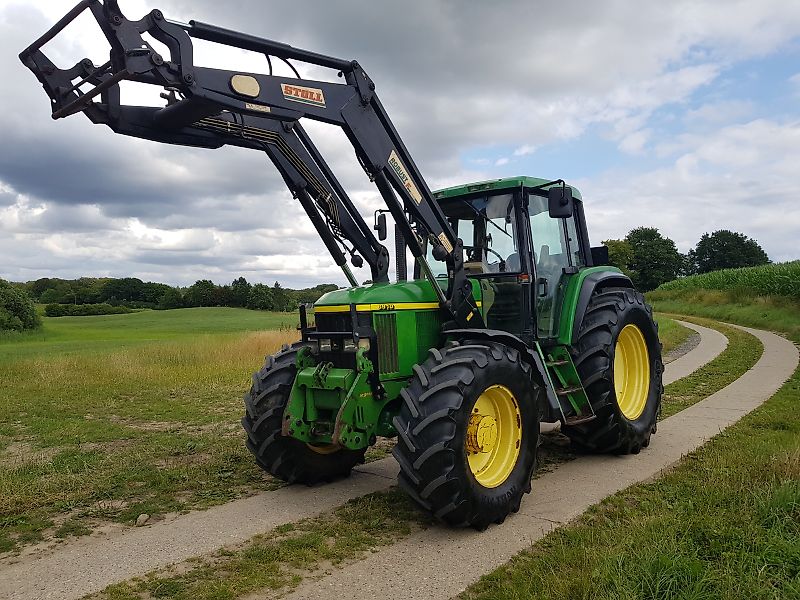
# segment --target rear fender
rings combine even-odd
[[[574,308],[574,318],[570,332],[570,339],[566,340],[560,340],[563,344],[571,346],[578,337],[578,333],[590,301],[592,296],[596,290],[610,287],[627,288],[634,288],[633,284],[630,278],[618,271],[609,270],[591,273],[584,278]]]

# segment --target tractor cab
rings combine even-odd
[[[535,339],[548,339],[557,336],[559,309],[569,277],[588,264],[587,255],[589,246],[583,223],[583,210],[579,191],[570,187],[571,199],[566,208],[570,216],[552,217],[549,196],[556,187],[546,180],[527,177],[518,177],[460,186],[439,191],[435,196],[451,226],[464,245],[464,267],[468,277],[479,282],[481,309],[487,328],[510,332],[530,343]],[[447,279],[446,263],[435,260],[432,248],[428,245],[425,256],[437,278]],[[414,277],[422,278],[418,266]]]

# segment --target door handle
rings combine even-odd
[[[539,288],[539,296],[544,297],[548,295],[548,279],[543,277],[537,279],[537,284]]]

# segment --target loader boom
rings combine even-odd
[[[388,281],[389,253],[372,232],[300,123],[305,118],[342,127],[361,165],[377,187],[404,240],[455,326],[481,327],[483,322],[464,271],[462,245],[436,201],[376,94],[374,84],[358,62],[331,57],[195,21],[185,24],[169,21],[156,9],[137,22],[126,19],[115,0],[83,0],[51,29],[19,55],[21,60],[38,78],[50,98],[54,120],[82,112],[94,123],[104,124],[120,134],[172,144],[210,148],[231,145],[265,151],[307,213],[337,265],[343,269],[351,285],[358,285],[347,264],[347,253],[355,267],[367,262],[374,282]],[[98,67],[88,58],[65,70],[53,65],[41,48],[87,9],[93,14],[111,47],[109,61]],[[265,54],[269,67],[268,74],[208,68],[194,65],[192,37]],[[334,83],[273,75],[270,56],[284,61],[295,60],[337,71],[343,82]],[[165,107],[144,107],[121,104],[120,82],[129,81],[164,87]],[[447,263],[448,281],[445,287],[434,277],[425,259],[424,243],[432,244],[434,257]],[[143,37],[146,33],[169,48],[170,56],[161,56]]]

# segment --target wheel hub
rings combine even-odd
[[[468,450],[472,453],[485,453],[490,452],[494,449],[497,439],[497,420],[492,416],[473,413],[470,418],[467,431],[467,444]]]

